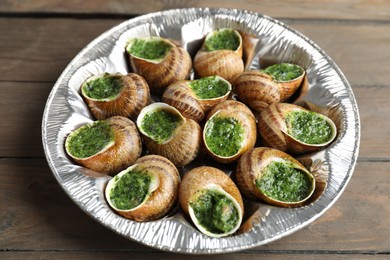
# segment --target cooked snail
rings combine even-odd
[[[136,73],[144,77],[147,82],[152,93],[158,94],[162,93],[165,88],[176,81],[184,80],[188,78],[192,67],[192,63],[191,58],[187,51],[166,39],[158,37],[149,37],[147,38],[136,38],[129,41],[126,47],[126,51],[129,57],[131,69]]]
[[[282,63],[283,64],[276,64],[261,71],[252,70],[243,72],[236,80],[234,84],[234,89],[239,99],[250,107],[258,112],[273,103],[282,102],[291,96],[300,86],[306,72],[298,65]]]
[[[96,121],[92,123],[84,125],[68,135],[65,142],[65,148],[68,155],[73,158],[76,163],[100,173],[111,175],[116,173],[132,164],[136,160],[140,157],[142,149],[141,140],[136,126],[130,119],[120,116],[116,116],[105,120]]]
[[[147,82],[140,76],[134,73],[130,73],[127,75],[105,73],[105,74],[93,76],[84,82],[81,87],[81,93],[91,112],[97,120],[106,119],[112,116],[121,116],[128,117],[135,120],[141,110],[150,102],[150,94]]]
[[[315,189],[315,180],[312,174],[301,164],[291,156],[281,151],[266,147],[260,147],[249,150],[242,155],[238,162],[236,174],[237,184],[243,195],[251,199],[262,200],[273,205],[285,207],[295,207],[304,204],[311,196]]]
[[[108,203],[117,213],[126,218],[137,221],[149,221],[159,219],[168,213],[176,204],[178,197],[180,178],[178,171],[174,165],[166,158],[156,155],[148,155],[138,159],[133,165],[114,176],[108,183],[105,190],[105,196]]]
[[[275,64],[266,68],[267,69],[261,70],[265,73],[268,74],[280,85],[281,89],[281,100],[282,102],[286,100],[295,93],[295,92],[300,86],[306,73],[304,69],[300,66],[295,64],[287,63],[282,63],[278,64]]]
[[[243,47],[242,46],[242,38],[239,32],[233,29],[223,28],[212,32],[207,35],[201,48],[196,55],[194,59],[194,71],[198,77],[204,77],[218,75],[231,82],[240,74],[244,71],[244,64],[242,58]]]
[[[259,115],[258,130],[262,138],[263,144],[283,151],[298,154],[306,153],[319,150],[330,144],[335,138],[337,134],[337,130],[335,125],[331,119],[321,114],[308,110],[296,105],[285,103],[275,103],[261,111]]]
[[[180,167],[188,164],[195,159],[198,153],[201,141],[201,130],[199,125],[191,119],[187,119],[175,108],[164,103],[153,103],[142,110],[137,120],[137,125],[140,131],[144,136],[145,143],[150,153],[160,155],[166,157],[178,167]]]
[[[223,101],[226,100],[231,90],[231,84],[224,79],[218,76],[209,76],[201,79],[190,81],[181,81],[171,84],[165,91],[162,97],[162,101],[174,107],[180,111],[184,117],[193,119],[198,122],[202,120],[207,112],[214,106]]]
[[[254,116],[250,109],[240,102],[232,100],[228,100],[221,103],[210,110],[203,132],[203,139],[207,151],[216,161],[224,163],[231,163],[240,157],[242,153],[254,147],[257,138],[255,117]]]
[[[203,233],[212,237],[221,237],[233,234],[239,227],[242,221],[244,210],[242,198],[238,189],[234,183],[225,173],[218,169],[212,167],[202,166],[191,170],[184,175],[180,188],[179,199],[180,204],[185,213],[189,215],[195,226]]]

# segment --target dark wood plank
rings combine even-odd
[[[55,81],[66,66],[83,47],[96,37],[113,26],[118,24],[123,20],[101,20],[89,19],[85,20],[71,19],[22,19],[0,18],[0,47],[2,51],[0,58],[1,65],[0,72],[0,81]],[[321,22],[287,21],[292,27],[297,29],[317,43],[321,48],[329,54],[344,72],[351,84],[356,85],[388,85],[389,79],[387,68],[390,68],[390,53],[388,49],[390,41],[390,23],[379,24],[373,23],[363,23]]]
[[[72,251],[92,251],[105,252],[118,251],[141,252],[156,252],[156,250],[147,248],[130,241],[110,231],[94,221],[80,210],[64,193],[50,172],[44,159],[0,159],[0,198],[2,202],[0,206],[0,251],[8,250],[13,251],[59,251],[63,252]],[[365,252],[376,253],[388,253],[390,241],[390,221],[388,217],[390,213],[389,194],[390,185],[388,178],[390,171],[390,162],[360,162],[357,166],[352,179],[344,193],[336,204],[317,220],[307,227],[287,237],[265,246],[260,247],[244,252],[248,254],[263,254],[272,253],[283,254],[298,253],[306,251],[313,253],[324,254],[328,252],[353,253]]]
[[[388,47],[390,43],[390,28],[390,24],[379,24],[363,23],[359,24],[349,23],[323,23],[319,22],[305,23],[289,21],[288,24],[302,33],[319,45],[333,60],[338,65],[352,85],[367,86],[385,85],[389,86],[390,77],[387,71],[390,66],[390,52]]]
[[[0,47],[2,51],[0,55],[0,61],[2,65],[0,71],[0,81],[55,81],[59,76],[66,66],[83,47],[104,31],[121,22],[117,20],[89,20],[37,19],[16,19],[0,19]]]
[[[376,158],[381,159],[381,158],[389,160],[390,156],[390,122],[389,118],[390,104],[389,100],[390,86],[375,87],[353,86],[353,89],[358,105],[361,123],[361,143],[359,157],[364,158]]]
[[[42,117],[46,101],[52,87],[53,83],[37,83],[15,82],[0,82],[0,89],[2,97],[0,101],[0,118],[2,125],[0,132],[0,157],[40,157],[44,156],[42,145],[41,131]]]
[[[0,119],[4,127],[0,127],[0,157],[43,157],[43,152],[41,142],[41,124],[42,116],[46,100],[51,90],[53,83],[47,83],[7,82],[0,82],[0,90],[3,96],[0,102],[2,108],[0,111]],[[362,131],[361,140],[360,157],[373,159],[390,158],[390,122],[388,119],[389,104],[388,99],[390,95],[390,87],[375,87],[353,86],[353,90],[356,97],[360,112]]]
[[[40,251],[36,252],[0,252],[0,259],[23,259],[27,260],[32,259],[53,259],[51,260],[60,259],[58,260],[67,259],[96,259],[94,260],[103,259],[134,259],[147,260],[151,259],[168,260],[183,259],[192,260],[199,259],[205,256],[175,254],[160,252],[149,253],[119,252],[53,252]],[[307,259],[325,259],[323,260],[332,259],[388,259],[388,256],[384,255],[356,254],[358,253],[343,254],[339,253],[310,254],[304,253],[283,254],[271,253],[250,254],[236,253],[231,254],[213,255],[207,255],[207,259],[214,260],[234,260],[238,259],[247,260],[251,260],[255,258],[268,259],[290,259],[294,260]]]
[[[7,0],[0,3],[0,12],[14,12],[27,13],[36,12],[89,14],[94,13],[125,14],[141,14],[176,8],[202,7],[229,8],[246,9],[252,11],[260,12],[271,16],[289,18],[351,19],[360,20],[364,19],[377,20],[390,20],[390,4],[386,1],[376,1],[352,0],[340,1],[324,0],[315,2],[300,0],[294,1],[284,0],[280,1],[266,0],[249,1],[251,0],[235,1],[218,0],[212,1],[204,0],[180,1],[158,0],[146,1],[142,2],[135,0],[126,1],[122,0],[111,1],[99,0],[93,0],[79,1],[75,0],[65,1],[58,0],[50,1],[47,0],[35,1],[24,0],[20,1]]]

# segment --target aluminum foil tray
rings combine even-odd
[[[328,55],[309,39],[295,30],[276,20],[258,13],[240,10],[220,9],[178,9],[144,15],[124,22],[102,34],[85,47],[70,63],[56,82],[47,101],[42,122],[42,138],[46,157],[53,174],[69,197],[86,213],[101,224],[125,237],[151,247],[167,251],[194,254],[223,253],[242,250],[266,244],[297,231],[315,220],[334,204],[345,188],[352,175],[356,163],[360,140],[360,125],[357,105],[351,88],[341,71]],[[307,205],[293,209],[275,207],[261,203],[245,202],[245,214],[242,226],[237,234],[224,238],[211,238],[199,233],[178,207],[163,219],[145,223],[139,223],[122,218],[111,210],[105,200],[103,192],[106,183],[111,177],[105,176],[77,165],[65,154],[64,145],[65,138],[70,132],[93,119],[79,93],[81,83],[92,75],[107,72],[112,73],[117,72],[125,74],[129,72],[124,49],[126,43],[129,38],[154,35],[173,39],[181,43],[193,57],[201,43],[204,36],[215,28],[234,28],[256,37],[253,59],[247,63],[247,69],[259,69],[268,63],[277,62],[289,62],[298,64],[305,68],[307,72],[305,83],[296,102],[326,114],[334,120],[338,127],[338,137],[326,150],[299,158],[316,176],[318,187],[313,200]],[[232,166],[215,165],[229,174],[233,171]],[[182,174],[186,169],[180,169]]]

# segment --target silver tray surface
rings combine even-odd
[[[357,105],[351,87],[341,71],[328,55],[309,39],[290,27],[272,18],[256,13],[242,10],[197,8],[164,11],[141,16],[124,22],[102,34],[84,48],[70,63],[56,82],[47,101],[42,122],[42,139],[47,161],[55,177],[69,197],[86,213],[101,224],[127,238],[161,250],[193,254],[222,253],[238,251],[266,244],[288,235],[304,227],[319,217],[336,202],[342,193],[351,177],[356,163],[360,141],[360,123]],[[299,100],[312,104],[323,112],[335,117],[339,130],[337,138],[330,147],[322,151],[302,157],[300,161],[307,162],[308,167],[317,172],[318,176],[324,179],[326,184],[317,199],[310,204],[297,208],[281,208],[259,203],[249,202],[245,204],[247,212],[240,232],[232,236],[224,238],[210,238],[199,232],[183,214],[181,210],[177,208],[166,217],[160,220],[143,223],[139,223],[122,218],[111,210],[105,200],[103,191],[106,183],[111,177],[105,176],[77,165],[70,160],[65,153],[64,146],[65,138],[70,132],[93,119],[79,93],[80,84],[90,76],[104,72],[125,74],[129,72],[124,51],[124,46],[129,38],[154,35],[176,40],[193,55],[200,46],[201,41],[206,34],[215,28],[233,28],[255,35],[258,39],[253,60],[247,68],[258,69],[270,61],[289,62],[298,64],[306,68],[308,92]],[[225,172],[230,173],[233,169],[224,166]]]

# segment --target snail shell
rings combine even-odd
[[[282,101],[281,87],[278,83],[273,80],[271,76],[267,74],[260,71],[251,70],[242,73],[236,80],[234,84],[234,90],[240,100],[256,111],[259,112],[264,108],[268,106],[273,103],[280,102]]]
[[[337,134],[337,130],[333,121],[324,115],[310,111],[312,113],[314,113],[325,120],[331,128],[332,134],[327,142],[319,144],[309,144],[298,140],[288,133],[288,127],[286,122],[286,118],[289,113],[295,111],[309,111],[299,106],[286,103],[274,103],[260,112],[258,120],[258,130],[261,136],[264,145],[278,149],[282,151],[296,154],[300,154],[317,151],[329,145],[335,138]]]
[[[118,177],[112,178],[108,183],[105,190],[106,199],[108,203],[117,213],[126,218],[137,221],[149,221],[159,219],[165,215],[175,206],[178,199],[179,192],[180,178],[177,168],[167,159],[161,156],[155,155],[148,155],[138,159],[133,165],[117,174]],[[126,210],[116,208],[110,197],[110,193],[119,179],[125,174],[132,170],[145,173],[151,177],[151,183],[149,187],[149,192],[141,204],[132,209]]]
[[[130,65],[132,71],[142,76],[148,82],[151,93],[159,94],[163,92],[165,88],[174,82],[187,79],[189,77],[192,66],[191,58],[188,52],[184,49],[176,45],[167,39],[156,37],[150,37],[148,38],[142,38],[147,40],[151,39],[155,40],[159,40],[171,46],[171,48],[164,58],[160,61],[146,59],[138,57],[130,53],[129,49],[133,41],[131,39],[126,47],[127,53],[129,57]]]
[[[266,70],[262,71],[251,70],[243,73],[235,80],[234,87],[235,91],[239,99],[250,107],[258,112],[273,103],[282,102],[286,100],[293,95],[300,86],[305,76],[305,70],[298,65],[286,63],[276,64],[274,66],[280,65],[289,67],[293,66],[299,69],[301,72],[300,76],[288,81],[277,80],[273,78],[273,76],[266,73]]]
[[[242,38],[239,32],[235,30],[234,31],[239,40],[239,47],[235,50],[218,50],[208,51],[206,47],[206,42],[209,38],[223,30],[231,30],[229,29],[220,29],[212,32],[207,35],[205,40],[201,48],[197,53],[194,59],[194,71],[198,77],[203,77],[217,75],[222,77],[230,82],[231,82],[239,75],[244,71],[244,63],[242,59],[243,46],[242,42]]]
[[[211,109],[207,117],[207,121],[204,128],[203,135],[203,140],[207,151],[213,159],[219,162],[224,163],[230,163],[236,160],[245,152],[250,149],[254,147],[257,137],[256,125],[256,121],[254,116],[250,109],[242,103],[234,100],[228,100],[219,104]],[[241,125],[243,130],[243,140],[241,144],[240,149],[234,155],[226,157],[217,154],[212,151],[208,145],[206,141],[206,133],[208,126],[212,120],[217,117],[224,118],[231,118],[238,121]]]
[[[215,76],[220,80],[225,82],[228,86],[228,91],[225,95],[218,97],[214,98],[202,99],[198,97],[190,86],[192,81],[181,81],[171,84],[165,91],[162,97],[162,101],[174,107],[180,111],[184,117],[192,119],[199,123],[202,120],[207,112],[214,106],[223,101],[227,99],[230,93],[231,89],[231,84],[223,78]]]
[[[130,73],[126,75],[116,74],[107,74],[97,75],[90,78],[82,85],[81,90],[82,95],[92,114],[99,120],[108,118],[114,116],[121,116],[128,117],[135,120],[143,107],[150,103],[150,93],[148,85],[144,78],[134,73]],[[96,99],[89,97],[85,90],[88,83],[102,77],[116,77],[123,85],[118,95],[114,98]],[[105,87],[109,88],[112,86],[107,86]]]
[[[293,70],[299,70],[300,74],[299,76],[294,78],[290,80],[286,80],[278,79],[274,78],[275,82],[279,83],[281,97],[280,98],[281,102],[283,102],[293,95],[300,86],[303,81],[304,78],[306,73],[304,69],[300,66],[296,64],[286,63],[278,63],[280,64],[275,64],[266,68],[266,69],[263,71],[267,73],[267,69],[271,69],[276,66],[277,66],[279,73],[283,75],[283,74],[287,74],[287,76],[290,71],[292,67]]]
[[[237,184],[240,190],[245,197],[256,200],[261,200],[273,205],[285,207],[295,207],[300,206],[311,197],[315,189],[315,180],[312,174],[301,164],[291,156],[281,151],[266,147],[258,147],[248,151],[242,155],[238,162],[236,173]],[[284,201],[272,198],[259,189],[256,185],[256,181],[263,176],[263,170],[272,162],[288,162],[294,168],[307,175],[311,185],[310,190],[307,196],[299,201],[291,202]]]
[[[105,146],[103,149],[91,156],[84,158],[80,158],[73,156],[69,149],[69,143],[72,137],[77,133],[80,128],[71,133],[66,139],[65,146],[67,154],[72,157],[75,162],[85,167],[100,173],[111,175],[116,173],[124,169],[130,165],[140,157],[142,149],[141,139],[136,126],[130,119],[120,116],[116,116],[105,120],[113,131],[114,137],[114,141]],[[95,122],[88,125],[91,125],[97,122]]]
[[[181,115],[181,113],[175,108],[164,103],[158,103],[154,103],[144,108],[141,112],[137,120],[137,125],[143,135],[146,146],[151,154],[157,154],[165,157],[171,161],[176,167],[181,167],[187,165],[195,159],[199,151],[201,140],[201,129],[198,123],[191,119],[187,119]],[[177,116],[181,119],[181,123],[175,129],[169,138],[163,142],[159,142],[153,139],[153,137],[144,130],[142,126],[145,116],[150,113],[162,110],[164,110]]]
[[[220,237],[232,234],[238,229],[241,223],[244,211],[243,201],[240,192],[232,180],[222,171],[213,167],[201,166],[191,170],[184,175],[182,182],[180,186],[179,199],[180,204],[185,213],[190,216],[196,227],[204,234],[215,237]],[[201,226],[197,220],[193,211],[189,204],[197,199],[202,190],[206,190],[208,189],[216,189],[231,199],[236,207],[239,214],[239,219],[236,227],[234,227],[230,232],[219,234],[215,234],[210,232]]]

